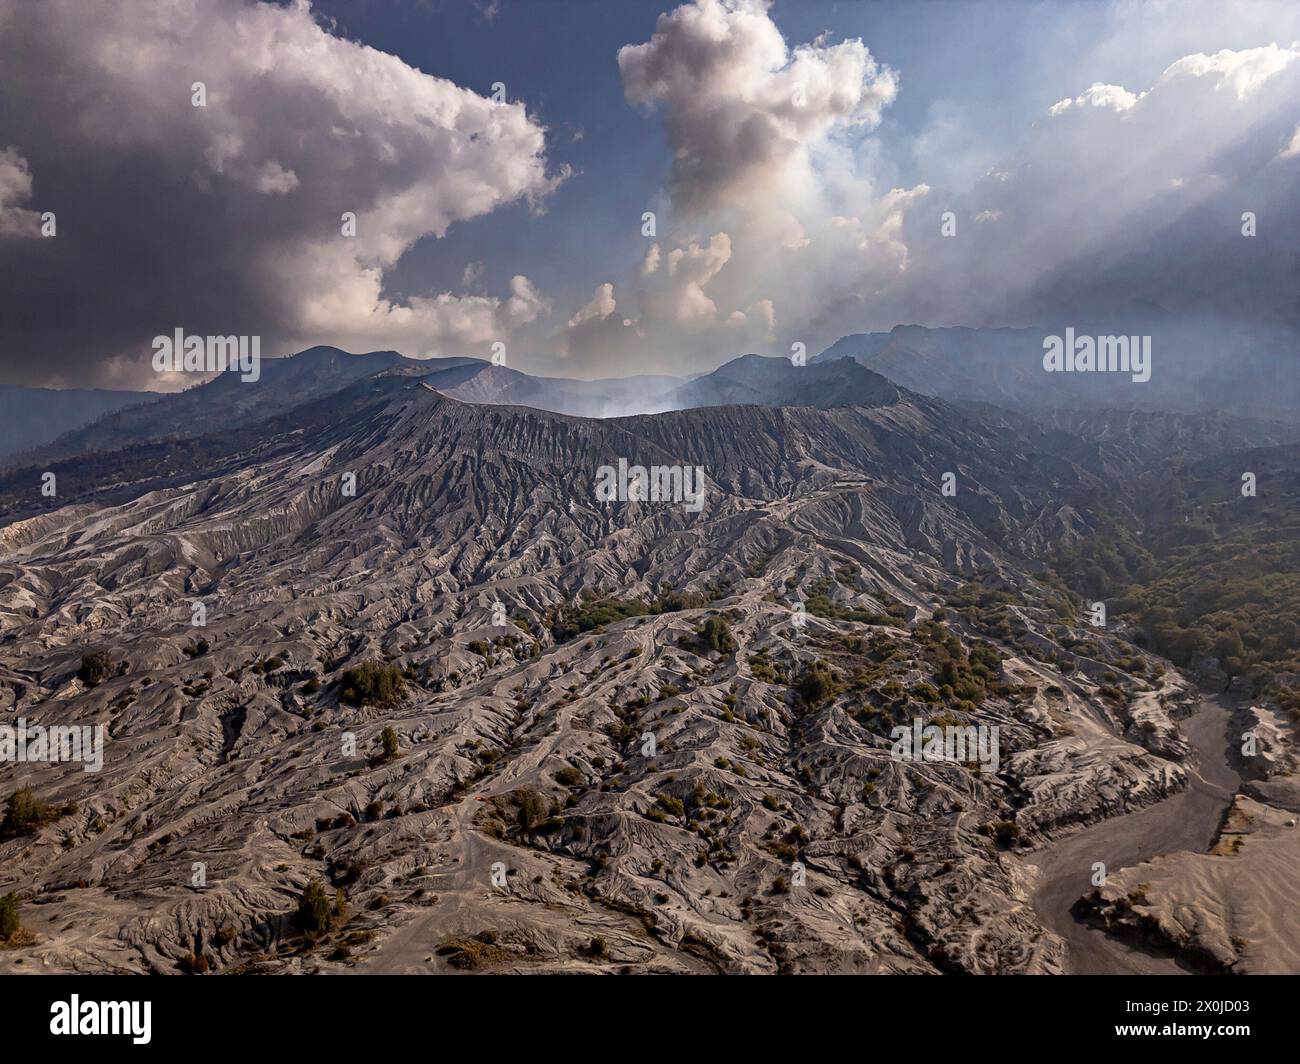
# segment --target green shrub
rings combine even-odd
[[[548,812],[548,808],[542,795],[535,790],[523,789],[516,794],[519,804],[517,820],[521,830],[527,834],[532,834],[546,818]]]
[[[310,940],[329,929],[331,919],[331,906],[323,885],[319,880],[313,880],[305,888],[300,898],[296,916],[296,924]]]
[[[795,690],[805,703],[811,706],[816,706],[830,697],[839,689],[833,670],[827,663],[819,660],[808,667],[800,676],[795,685]]]
[[[768,657],[765,650],[749,657],[749,665],[752,675],[762,682],[776,684],[780,678],[775,666]]]
[[[8,835],[19,835],[28,833],[52,818],[54,814],[48,804],[37,798],[30,786],[24,786],[12,793],[7,802],[5,815],[0,824],[0,833]]]
[[[16,894],[10,892],[0,897],[0,941],[7,941],[13,938],[21,929],[21,921],[18,908],[18,899]]]
[[[683,816],[685,811],[684,804],[680,799],[670,795],[657,795],[657,801],[668,814],[679,817]]]
[[[341,697],[344,702],[355,705],[390,705],[398,702],[405,691],[401,671],[396,665],[367,661],[344,671],[341,678]]]
[[[584,603],[577,608],[563,611],[552,625],[552,632],[556,642],[563,642],[585,632],[634,616],[644,616],[649,610],[643,602],[636,600],[603,599]]]
[[[95,687],[113,674],[112,660],[106,651],[93,651],[83,655],[81,664],[77,674],[78,679],[89,687]]]
[[[712,651],[722,653],[729,653],[736,650],[737,644],[733,634],[725,618],[718,616],[714,616],[707,619],[699,631],[698,635],[707,648]]]
[[[509,956],[496,943],[493,932],[481,932],[473,937],[447,939],[438,944],[435,952],[446,960],[452,967],[463,970],[476,970],[504,960]]]

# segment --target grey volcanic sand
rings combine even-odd
[[[1201,702],[1193,716],[1179,723],[1199,754],[1200,764],[1188,789],[1133,813],[1110,818],[1041,850],[1031,858],[1043,875],[1032,902],[1044,923],[1068,943],[1067,971],[1074,974],[1128,973],[1178,973],[1192,970],[1186,963],[1109,934],[1082,921],[1070,911],[1075,902],[1092,888],[1092,864],[1103,861],[1110,877],[1122,869],[1176,851],[1208,852],[1241,778],[1228,762],[1228,726],[1231,710],[1221,702],[1213,699]]]
[[[91,498],[0,527],[0,713],[49,723],[105,726],[104,770],[29,763],[6,766],[6,781],[68,811],[28,835],[0,840],[0,891],[19,890],[32,943],[0,953],[0,970],[175,972],[200,949],[214,971],[431,971],[472,961],[447,940],[474,940],[481,969],[785,972],[1060,972],[1065,946],[1031,907],[1036,845],[1097,821],[1063,865],[1069,886],[1053,913],[1086,891],[1091,861],[1122,865],[1210,840],[1222,795],[1188,793],[1193,749],[1166,715],[1197,696],[1179,676],[1110,631],[1080,628],[1020,559],[1087,531],[1093,518],[1060,499],[1102,490],[1112,452],[845,375],[867,406],[711,408],[604,421],[455,401],[418,382],[367,380],[303,424],[275,422],[207,470],[110,505]],[[923,622],[943,607],[945,646],[998,640],[1002,675],[983,699],[948,711],[1001,731],[998,772],[893,757],[890,724],[940,712],[928,699],[936,637]],[[597,500],[593,472],[620,457],[646,464],[705,466],[707,508]],[[670,609],[556,640],[556,621],[595,597],[651,599],[665,587],[691,596]],[[346,924],[309,949],[296,939],[291,915],[310,880],[346,887]],[[403,699],[385,707],[341,700],[345,667],[387,659],[407,675]],[[809,706],[791,688],[817,659],[837,669],[843,688]],[[532,790],[549,810],[547,832],[524,834],[515,801]],[[116,673],[89,689],[76,676],[88,648],[108,651]],[[981,570],[1000,592],[981,609],[949,607]],[[710,616],[727,618],[736,646],[713,651],[697,635]],[[1120,814],[1152,805],[1147,845],[1103,846],[1144,822]],[[962,489],[951,499],[937,489],[937,471],[960,470]],[[384,727],[396,731],[400,755],[378,759]],[[208,604],[202,639],[190,623],[192,600]],[[150,483],[154,456],[119,475]],[[793,602],[815,594],[826,603],[797,616]],[[506,889],[490,881],[498,860],[510,875]],[[1208,802],[1195,833],[1189,803]]]

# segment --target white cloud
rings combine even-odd
[[[1105,84],[1098,81],[1084,92],[1074,98],[1063,99],[1049,109],[1049,115],[1054,116],[1061,114],[1073,107],[1091,107],[1104,108],[1121,113],[1132,109],[1146,93],[1132,93],[1121,86]]]
[[[1223,49],[1212,55],[1200,53],[1185,56],[1169,66],[1160,80],[1166,82],[1182,76],[1215,78],[1217,82],[1216,87],[1230,89],[1238,101],[1245,99],[1300,58],[1300,42],[1294,42],[1289,48],[1281,47],[1274,43],[1261,47],[1239,50]]]
[[[259,192],[270,195],[286,194],[299,186],[299,181],[295,173],[291,170],[286,170],[273,160],[263,166],[258,176],[256,186]]]
[[[572,329],[585,322],[594,320],[598,321],[610,316],[615,312],[617,305],[614,295],[614,287],[612,283],[607,282],[597,286],[591,300],[574,315],[568,322],[568,327]]]
[[[1300,124],[1297,125],[1288,144],[1279,154],[1278,158],[1285,159],[1300,156]]]
[[[627,101],[663,119],[673,155],[668,208],[660,213],[673,227],[629,265],[627,283],[620,285],[619,309],[632,328],[602,330],[597,343],[591,329],[565,343],[570,355],[599,360],[590,369],[601,374],[642,365],[648,348],[666,368],[690,371],[743,350],[772,350],[777,320],[804,321],[832,291],[855,282],[860,267],[831,261],[845,243],[829,234],[841,207],[864,205],[862,224],[872,236],[890,218],[891,206],[881,203],[855,157],[864,136],[877,126],[899,87],[895,73],[877,62],[861,39],[832,43],[824,38],[789,48],[763,0],[693,0],[659,17],[649,41],[620,48],[618,59]],[[869,255],[880,250],[864,238]]]
[[[658,283],[647,287],[643,303],[651,320],[661,319],[679,325],[699,327],[713,325],[718,321],[718,307],[704,290],[732,257],[731,239],[727,233],[720,232],[713,235],[706,244],[692,243],[685,247],[674,248],[666,254],[667,269],[658,275]]]
[[[672,370],[706,368],[708,357],[730,355],[754,342],[771,342],[775,312],[770,299],[756,300],[742,309],[730,301],[720,306],[714,290],[733,258],[732,239],[726,232],[716,232],[707,239],[669,247],[653,244],[616,303],[611,281],[598,286],[590,300],[568,320],[562,344],[568,360],[583,363],[582,368],[599,375],[644,371],[649,361]],[[678,351],[684,360],[674,367],[667,357]]]
[[[32,194],[32,178],[27,160],[13,147],[0,148],[0,236],[34,236],[39,234],[39,213],[19,206],[29,201]]]
[[[692,0],[659,17],[650,36],[617,53],[626,101],[666,128],[673,169],[656,207],[660,235],[629,254],[624,269],[551,318],[551,301],[523,274],[488,292],[482,262],[465,266],[457,291],[393,292],[394,267],[414,245],[497,210],[541,204],[567,173],[547,165],[546,131],[521,103],[501,104],[329,30],[305,5],[230,0],[127,0],[91,6],[75,0],[0,0],[0,64],[34,109],[0,147],[0,234],[34,231],[38,207],[69,212],[51,263],[81,263],[66,285],[83,293],[80,333],[67,331],[55,305],[27,317],[37,325],[18,337],[0,330],[0,348],[17,364],[76,362],[84,351],[133,351],[162,329],[264,334],[264,351],[327,342],[355,348],[395,347],[413,354],[486,354],[490,342],[548,339],[573,367],[598,373],[703,369],[744,349],[786,354],[793,339],[815,347],[844,333],[909,321],[978,324],[1041,320],[1066,307],[1131,300],[1265,310],[1294,304],[1294,264],[1279,252],[1299,228],[1293,166],[1267,164],[1300,156],[1300,43],[1270,44],[1253,12],[1247,28],[1208,35],[1173,27],[1140,53],[1131,42],[1152,13],[1116,6],[1114,38],[1096,52],[1071,56],[1067,95],[1022,134],[987,134],[969,100],[931,100],[918,132],[882,146],[875,135],[901,84],[861,40],[786,42],[764,0]],[[0,240],[0,267],[16,303],[32,307],[43,295],[24,267],[28,241]],[[1228,268],[1245,250],[1236,220],[1248,208],[1284,239],[1253,244],[1248,268]],[[146,320],[129,293],[147,289],[168,320]],[[951,208],[960,220],[955,238],[940,236],[940,213]],[[139,384],[125,357],[114,363],[115,384]],[[190,106],[192,82],[205,82],[209,106]],[[342,211],[357,216],[356,237],[340,234]],[[1144,54],[1163,56],[1150,71],[1139,66]]]
[[[1026,324],[1068,314],[1109,314],[1137,304],[1262,316],[1293,305],[1294,269],[1285,256],[1253,257],[1249,270],[1205,269],[1207,259],[1230,264],[1244,251],[1236,219],[1247,205],[1281,233],[1297,229],[1294,189],[1263,166],[1281,143],[1283,160],[1300,154],[1294,101],[1300,97],[1298,50],[1271,44],[1185,55],[1154,70],[1144,88],[1081,76],[1079,89],[1026,130],[1015,147],[996,156],[966,128],[962,103],[931,108],[911,154],[923,179],[910,187],[889,180],[870,133],[897,92],[898,78],[858,41],[787,46],[763,2],[694,0],[660,17],[651,38],[618,53],[627,99],[662,116],[674,157],[664,217],[672,224],[620,280],[619,315],[568,339],[565,350],[603,372],[641,368],[649,357],[668,369],[690,370],[749,349],[781,354],[795,338],[815,349],[845,333],[917,320],[940,324]],[[961,220],[954,238],[941,236],[941,213],[952,208]]]
[[[668,275],[684,283],[707,284],[731,258],[731,241],[727,233],[719,233],[711,237],[707,245],[692,244],[685,248],[676,248],[668,253]]]
[[[660,16],[649,42],[622,47],[617,55],[627,98],[633,104],[662,108],[674,154],[672,189],[677,202],[694,209],[709,208],[740,197],[777,196],[805,184],[814,165],[811,155],[819,143],[847,128],[875,125],[898,91],[895,72],[879,65],[860,39],[830,45],[821,40],[789,50],[768,12],[767,0],[696,0]]]

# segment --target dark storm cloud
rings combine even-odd
[[[282,7],[231,0],[128,0],[99,4],[0,0],[0,62],[5,72],[0,124],[0,268],[6,280],[0,339],[0,374],[14,383],[158,387],[147,359],[151,337],[180,327],[191,333],[261,334],[265,353],[318,340],[363,347],[395,346],[410,354],[454,353],[504,337],[544,312],[546,303],[527,278],[517,277],[501,295],[412,297],[398,304],[383,293],[383,275],[416,240],[514,201],[543,198],[557,179],[546,170],[544,132],[519,105],[498,103],[408,67],[397,58],[331,35],[303,4]],[[53,210],[58,230],[53,239],[33,235],[32,216]],[[192,83],[204,82],[208,106],[193,107]],[[343,236],[341,215],[357,214],[356,237]]]

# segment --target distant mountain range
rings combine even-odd
[[[91,389],[72,389],[60,390],[0,385],[0,459],[19,452],[41,447],[67,432],[93,422],[102,416],[130,405],[154,399],[153,393]]]
[[[87,390],[58,391],[0,386],[0,462],[46,461],[92,450],[110,450],[138,442],[253,423],[287,406],[318,398],[375,373],[424,377],[443,394],[471,403],[526,406],[585,417],[608,417],[714,405],[837,405],[840,389],[860,388],[860,382],[823,370],[800,376],[797,371],[849,359],[914,392],[957,401],[974,401],[1050,417],[1053,411],[1123,411],[1199,413],[1239,421],[1300,423],[1300,350],[1291,334],[1161,320],[1124,322],[1131,333],[1153,329],[1152,379],[1142,384],[1116,373],[1045,373],[1042,342],[1051,329],[941,328],[901,325],[888,332],[845,336],[798,368],[782,360],[745,354],[711,372],[691,378],[651,375],[595,380],[541,377],[474,358],[409,359],[392,350],[352,354],[325,345],[263,363],[263,380],[251,386],[228,374],[175,395]]]
[[[745,355],[690,380],[659,376],[593,381],[538,377],[473,358],[413,360],[391,351],[351,354],[332,347],[315,347],[289,357],[263,361],[261,380],[247,383],[230,373],[175,395],[123,394],[138,402],[110,412],[47,443],[10,455],[8,461],[20,483],[25,469],[60,470],[64,499],[78,482],[95,483],[99,491],[124,491],[119,465],[132,466],[134,453],[156,456],[151,476],[177,475],[192,463],[180,441],[204,440],[205,454],[226,453],[258,437],[259,425],[309,426],[322,416],[341,417],[350,403],[368,401],[377,389],[386,394],[403,381],[420,380],[444,396],[472,404],[520,406],[579,416],[596,417],[735,405],[832,408],[846,406],[877,407],[898,402],[900,386],[866,365],[874,359],[820,357],[801,367],[786,359]],[[1030,433],[1057,430],[1057,446],[1087,468],[1131,469],[1143,460],[1177,452],[1188,454],[1293,442],[1300,438],[1300,428],[1291,423],[1213,413],[1191,415],[1079,406],[1069,410],[981,404],[955,386],[960,394],[948,397],[973,416]],[[20,491],[20,513],[43,504]],[[913,390],[915,398],[937,391],[932,387]],[[170,447],[161,453],[154,445],[166,441]]]
[[[87,405],[83,414],[73,417],[74,404],[67,404],[68,415],[50,425],[43,438],[17,440],[6,454],[11,464],[47,463],[91,452],[104,453],[153,440],[195,437],[250,425],[294,407],[331,395],[355,382],[375,376],[421,378],[444,395],[473,404],[524,406],[585,417],[609,417],[703,406],[737,404],[830,406],[893,394],[893,385],[851,363],[797,368],[782,359],[744,355],[710,373],[689,380],[658,375],[588,381],[534,376],[474,358],[410,359],[389,350],[354,355],[332,347],[315,347],[285,358],[263,360],[261,380],[248,383],[229,373],[177,394],[129,393],[86,393],[123,398],[103,412]],[[70,396],[83,394],[12,389],[15,404],[24,392],[38,392],[36,406],[43,396]],[[53,429],[68,422],[76,423],[55,435]]]
[[[1059,326],[1018,329],[932,328],[901,324],[889,332],[847,335],[809,361],[815,363],[851,358],[912,390],[949,399],[974,400],[1030,411],[1083,407],[1227,413],[1239,417],[1300,422],[1300,343],[1293,332],[1265,328],[1221,327],[1217,323],[1175,320],[1162,316],[1155,319],[1125,319],[1103,323],[1063,323]],[[1151,380],[1136,383],[1130,374],[1111,372],[1046,372],[1043,365],[1045,337],[1063,336],[1068,325],[1078,336],[1151,336]]]
[[[332,393],[355,381],[380,372],[418,375],[469,363],[482,365],[471,359],[411,360],[391,351],[351,354],[332,347],[312,347],[287,358],[263,360],[261,379],[256,382],[242,382],[236,374],[225,374],[176,394],[133,393],[131,405],[121,404],[108,414],[65,431],[47,445],[22,449],[33,454],[11,455],[10,461],[59,459],[82,453],[107,451],[148,440],[198,435],[223,428],[232,428],[266,418],[288,408]]]

